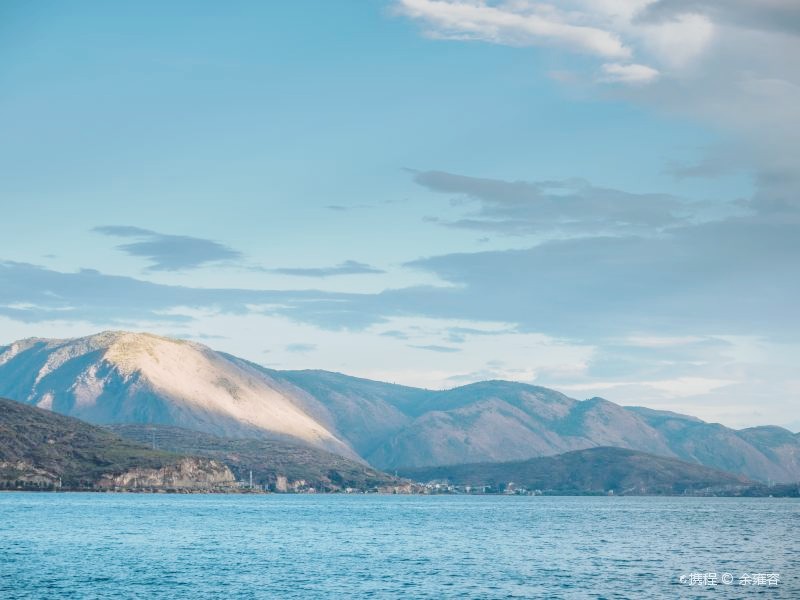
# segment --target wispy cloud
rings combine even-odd
[[[592,54],[598,60],[590,77],[578,69],[551,72],[549,77],[570,83],[587,82],[622,84],[619,97],[665,114],[692,118],[733,137],[726,145],[737,149],[735,153],[714,148],[706,164],[714,163],[717,170],[736,170],[747,164],[746,171],[797,173],[800,163],[796,149],[800,143],[800,75],[796,61],[788,58],[800,55],[800,3],[793,0],[573,0],[567,3],[522,0],[395,0],[397,12],[422,24],[427,35],[450,40],[474,40],[512,46],[546,45]]]
[[[268,269],[268,271],[279,274],[286,275],[303,277],[322,278],[347,275],[378,274],[384,273],[384,271],[370,265],[352,260],[348,260],[337,265],[328,267],[317,267],[303,268],[299,267],[293,268],[289,267]]]
[[[428,345],[411,345],[408,347],[424,350],[440,353],[452,353],[459,352],[460,348],[430,344]]]
[[[708,331],[764,334],[784,336],[797,329],[793,299],[800,294],[800,284],[795,257],[800,255],[800,235],[797,224],[779,222],[786,217],[760,215],[673,229],[661,236],[582,237],[548,242],[526,249],[443,255],[411,262],[409,266],[424,269],[454,286],[439,290],[421,289],[404,291],[405,301],[427,309],[429,316],[483,320],[503,318],[520,324],[521,329],[571,337],[618,335],[622,332],[651,331],[683,336]]]
[[[227,246],[212,240],[188,236],[165,234],[133,226],[97,226],[92,231],[109,236],[138,239],[138,241],[119,245],[118,249],[130,255],[148,259],[151,263],[147,270],[158,271],[176,271],[192,269],[215,263],[240,259],[241,253]]]
[[[293,343],[285,346],[285,350],[288,352],[297,353],[302,353],[300,354],[311,352],[317,349],[317,345],[309,343]]]
[[[550,232],[605,234],[652,231],[687,223],[704,209],[700,203],[691,203],[667,194],[636,194],[613,189],[596,187],[581,179],[550,181],[510,181],[473,177],[438,171],[418,172],[414,178],[416,182],[432,191],[454,195],[458,199],[467,201],[477,209],[461,219],[439,222],[454,227],[509,234],[522,234]]]
[[[659,71],[646,65],[636,64],[607,63],[602,65],[602,69],[604,74],[603,78],[605,81],[625,83],[629,84],[648,83],[654,81],[659,75]]]
[[[544,200],[544,215],[538,205],[542,191],[537,186],[445,176],[427,182],[471,193],[480,208],[495,220],[496,214],[531,230],[565,215],[581,221],[580,235],[543,241],[526,248],[442,254],[412,261],[406,266],[426,272],[448,285],[429,285],[388,289],[375,293],[347,293],[312,290],[222,289],[167,285],[87,270],[68,273],[24,263],[0,262],[0,313],[25,322],[57,320],[67,312],[72,318],[101,323],[143,320],[177,320],[189,318],[175,307],[239,314],[276,314],[329,329],[360,329],[399,316],[410,316],[510,323],[518,331],[570,337],[635,335],[672,336],[727,334],[787,336],[797,332],[794,299],[800,295],[796,256],[800,256],[800,204],[793,193],[797,183],[778,174],[762,182],[762,191],[747,205],[750,215],[698,222],[680,220],[670,209],[676,200],[664,197],[605,200],[579,197],[580,208],[563,212],[560,195]],[[643,226],[643,232],[618,230],[612,235],[602,233],[607,219]],[[467,331],[453,331],[453,341],[475,334]],[[437,339],[448,340],[447,331]]]
[[[424,23],[428,34],[438,37],[454,39],[472,39],[501,44],[520,46],[537,45],[555,45],[608,58],[628,58],[632,52],[615,33],[597,27],[571,22],[576,19],[573,12],[560,11],[553,5],[520,1],[491,4],[484,1],[450,0],[400,0],[397,6],[398,12]]]
[[[27,263],[0,261],[0,314],[27,323],[54,321],[62,318],[67,309],[71,318],[104,325],[134,323],[138,321],[170,322],[194,320],[183,311],[174,309],[184,307],[198,311],[227,314],[242,314],[266,312],[288,316],[296,320],[333,328],[361,327],[380,319],[349,302],[356,297],[351,294],[316,291],[294,291],[224,288],[207,288],[160,284],[131,277],[110,275],[91,269],[82,269],[76,272],[62,272]]]
[[[512,46],[549,46],[594,56],[603,61],[601,81],[629,84],[642,84],[654,81],[659,75],[659,67],[641,62],[643,58],[669,66],[679,64],[702,50],[709,37],[708,30],[698,26],[698,20],[708,23],[703,15],[692,15],[690,19],[679,18],[666,21],[650,21],[646,24],[633,22],[649,0],[635,0],[628,3],[577,1],[564,8],[562,3],[521,0],[494,1],[488,0],[397,0],[396,9],[398,13],[423,24],[425,33],[430,37],[453,40],[477,40],[489,43]]]
[[[407,340],[410,336],[406,333],[402,331],[396,330],[387,330],[379,333],[380,336],[392,338],[402,340]]]

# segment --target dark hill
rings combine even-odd
[[[105,429],[68,417],[6,399],[0,399],[0,488],[36,488],[91,489],[100,487],[147,488],[203,488],[232,485],[233,475],[223,464],[205,459],[186,457],[163,451],[157,451],[122,438]]]
[[[603,493],[612,490],[618,494],[680,494],[710,489],[726,489],[744,487],[750,483],[743,477],[674,459],[621,448],[599,447],[521,461],[494,463],[482,463],[398,470],[402,475],[421,482],[440,481],[473,487],[490,486],[495,489],[502,488],[513,482],[514,486],[528,489],[565,493]]]

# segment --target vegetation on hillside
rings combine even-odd
[[[80,420],[9,400],[0,399],[0,487],[7,488],[59,487],[59,483],[64,488],[91,488],[105,475],[119,474],[134,468],[158,469],[176,462],[179,457],[172,453],[154,450],[124,439],[103,428],[90,425]]]
[[[210,434],[169,426],[147,425],[116,425],[109,427],[113,432],[127,439],[144,444],[154,444],[157,448],[179,453],[203,456],[220,460],[229,466],[239,480],[248,482],[251,470],[254,485],[265,486],[269,489],[276,490],[282,487],[278,477],[286,478],[287,491],[313,488],[320,491],[332,491],[348,489],[365,490],[397,485],[401,482],[396,478],[364,464],[312,447],[265,439],[242,439],[222,438]]]

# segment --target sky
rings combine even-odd
[[[600,396],[619,403],[687,413],[737,428],[771,423],[800,430],[800,57],[800,5],[794,0],[506,0],[366,0],[359,2],[31,2],[7,0],[0,7],[0,345],[25,337],[72,337],[109,329],[145,331],[191,339],[278,369],[319,368],[438,390],[485,379],[508,379],[552,387],[579,399]]]

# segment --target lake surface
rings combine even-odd
[[[800,598],[800,502],[795,499],[431,496],[177,495],[0,493],[0,598],[170,598],[606,598]],[[704,586],[681,583],[679,576],[711,572],[736,577],[731,585]],[[743,574],[778,573],[778,586],[737,585]]]

